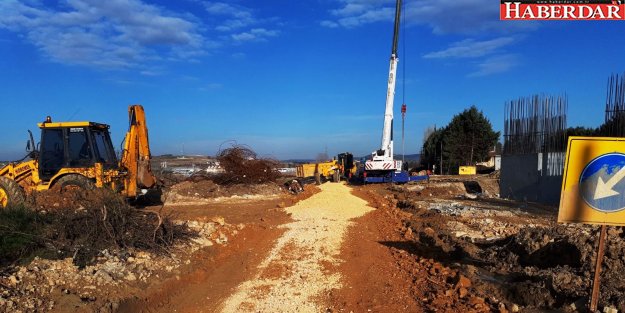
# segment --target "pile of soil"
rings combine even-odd
[[[522,309],[551,309],[576,310],[585,307],[589,295],[596,256],[598,227],[582,225],[560,225],[555,222],[555,211],[538,213],[535,209],[523,208],[521,204],[511,202],[491,203],[489,209],[475,201],[442,202],[422,201],[406,195],[394,193],[398,206],[411,215],[406,222],[410,230],[411,251],[422,257],[430,258],[459,270],[473,281],[475,287],[485,295],[490,295],[502,300],[508,308],[516,304]],[[602,280],[600,305],[613,307],[625,312],[625,282],[619,278],[625,270],[625,235],[621,228],[609,228]]]
[[[431,176],[428,181],[392,186],[390,190],[399,194],[409,195],[413,198],[425,198],[448,199],[462,197],[466,197],[474,199],[478,196],[484,198],[494,198],[499,197],[500,192],[498,179],[485,175],[480,176],[471,176],[467,177],[451,176]]]
[[[34,192],[31,194],[28,200],[30,206],[36,209],[49,211],[61,208],[66,209],[79,209],[83,204],[90,203],[102,203],[101,194],[91,192],[79,189],[73,189],[61,191],[59,188],[54,188],[49,190]]]
[[[167,202],[183,202],[187,200],[215,199],[232,197],[247,198],[252,198],[260,196],[273,197],[283,194],[285,191],[281,186],[275,183],[250,184],[219,185],[210,180],[200,180],[195,182],[191,181],[185,181],[172,186],[170,190],[167,194]]]
[[[413,232],[406,222],[413,214],[397,209],[397,199],[383,191],[381,185],[368,185],[354,190],[354,194],[367,200],[370,206],[377,207],[375,211],[355,220],[357,226],[349,229],[341,253],[344,258],[357,261],[348,261],[338,265],[339,271],[345,275],[343,288],[333,290],[328,294],[329,312],[517,312],[519,307],[507,306],[498,299],[482,293],[474,287],[472,281],[457,268],[421,253],[412,242]]]
[[[479,246],[480,249],[470,256],[485,263],[485,268],[497,278],[492,287],[498,287],[504,297],[512,301],[531,308],[544,308],[548,309],[559,308],[583,307],[587,301],[592,285],[599,231],[597,227],[574,225],[555,225],[548,227],[522,228],[518,234],[493,243]],[[609,227],[601,284],[600,303],[604,306],[614,306],[621,312],[625,311],[625,282],[620,278],[625,270],[625,236],[621,228]]]

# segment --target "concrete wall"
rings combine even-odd
[[[515,200],[536,202],[551,205],[559,205],[564,159],[564,153],[547,153],[549,154],[537,153],[539,154],[517,155],[502,155],[500,178],[500,189],[501,197]]]

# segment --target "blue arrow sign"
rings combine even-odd
[[[591,207],[596,210],[607,213],[617,212],[625,209],[625,154],[619,153],[610,153],[599,156],[588,163],[582,172],[579,182],[579,188],[582,199]]]

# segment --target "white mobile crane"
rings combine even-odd
[[[414,177],[410,177],[408,173],[402,170],[403,161],[394,159],[393,146],[393,112],[398,58],[397,50],[399,37],[399,32],[402,0],[397,0],[392,47],[388,80],[386,100],[386,104],[382,136],[381,148],[373,152],[371,159],[365,162],[364,177],[364,182],[369,183],[392,182],[404,183],[413,180],[419,180],[427,178],[418,176]]]

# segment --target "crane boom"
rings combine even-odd
[[[396,10],[393,37],[392,48],[390,60],[388,80],[385,111],[381,145],[380,149],[372,153],[372,160],[367,162],[366,168],[370,170],[396,170],[401,169],[401,161],[394,161],[393,144],[393,116],[394,102],[396,79],[397,65],[399,61],[397,51],[399,36],[401,9],[402,0],[396,0]]]

